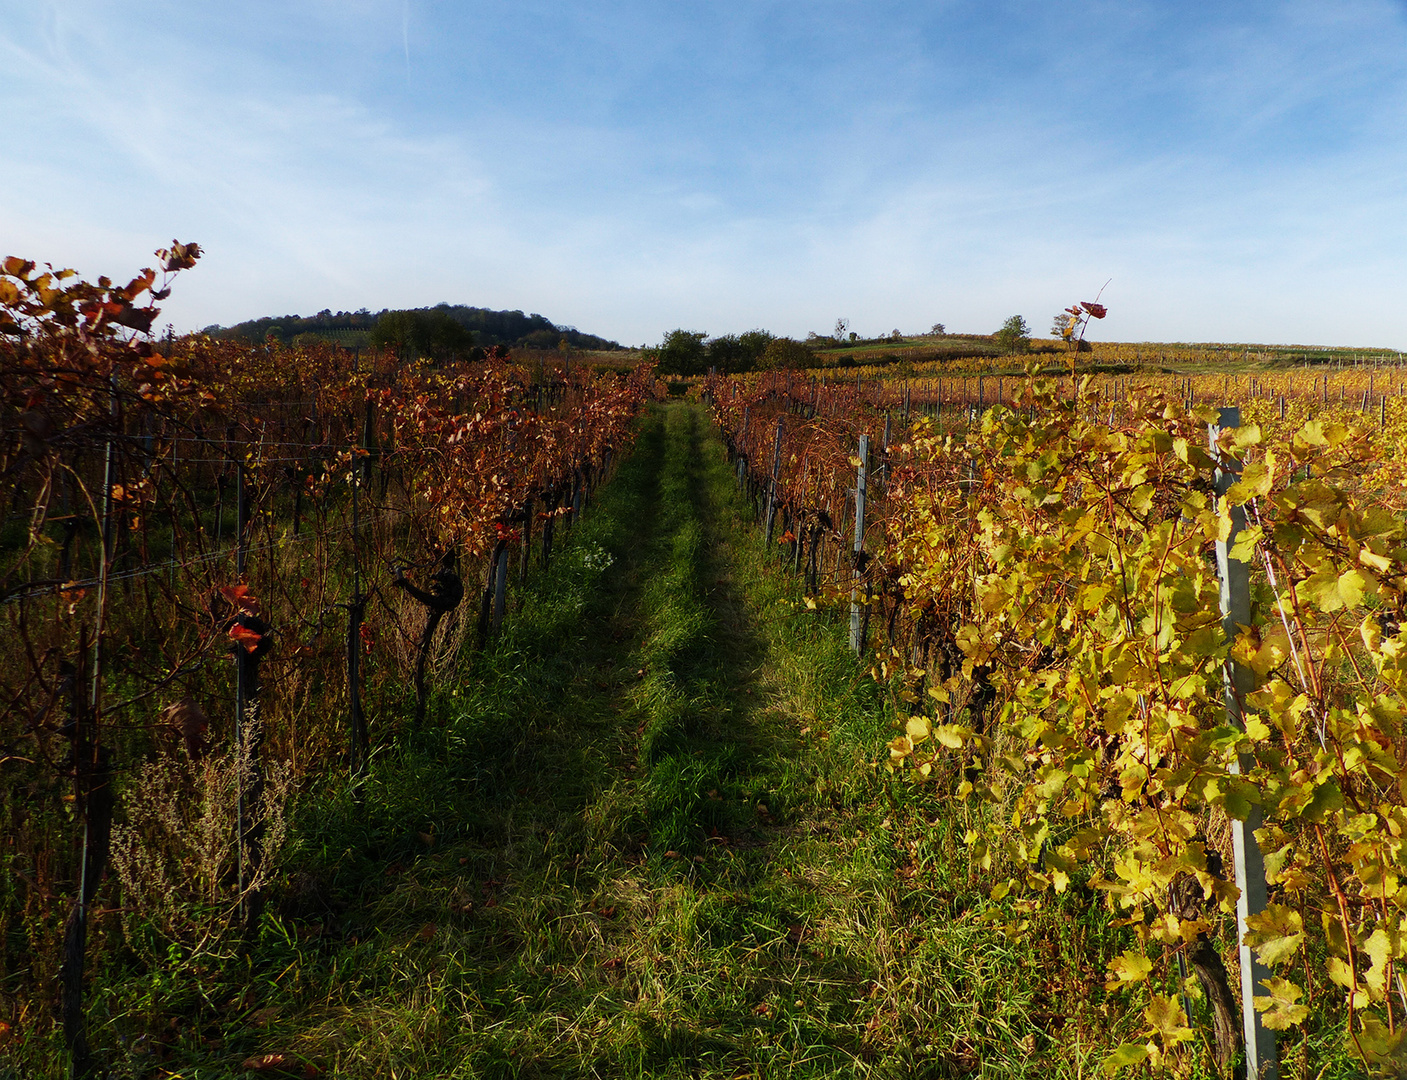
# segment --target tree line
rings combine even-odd
[[[622,349],[618,342],[582,332],[573,326],[555,324],[540,313],[525,314],[520,310],[498,310],[443,303],[425,308],[342,311],[323,310],[312,316],[289,315],[260,317],[228,327],[212,324],[202,331],[215,339],[263,343],[271,339],[287,345],[330,341],[348,347],[413,347],[420,355],[442,358],[439,354],[462,356],[471,348],[507,347],[553,349],[565,340],[570,348],[602,351]]]
[[[710,369],[726,374],[787,368],[805,368],[814,364],[812,348],[789,337],[778,337],[765,330],[755,329],[738,335],[730,334],[709,338],[706,332],[677,329],[667,333],[657,351],[658,372],[663,375],[689,376],[706,374]]]

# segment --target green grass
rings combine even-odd
[[[130,953],[94,978],[90,1039],[119,1076],[241,1076],[241,1060],[277,1052],[336,1077],[824,1077],[1095,1076],[1104,1052],[1134,1030],[1138,1015],[1104,993],[1104,964],[1131,941],[1087,894],[1076,890],[1030,914],[1030,935],[1009,941],[999,928],[1020,913],[992,905],[967,867],[964,809],[878,775],[871,764],[890,732],[883,693],[846,649],[838,623],[799,606],[795,579],[775,566],[735,495],[731,471],[700,407],[674,402],[649,416],[635,451],[526,597],[503,636],[436,705],[449,723],[382,753],[357,789],[327,785],[304,796],[286,883],[250,956]],[[21,1076],[60,1074],[54,1037],[10,1049]]]

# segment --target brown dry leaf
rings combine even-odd
[[[264,1071],[283,1068],[291,1063],[291,1058],[287,1055],[280,1053],[266,1053],[249,1057],[242,1062],[242,1068],[253,1071]]]
[[[437,931],[436,923],[426,923],[420,930],[417,936],[423,941],[429,941],[434,937]]]
[[[205,752],[207,748],[205,737],[209,727],[209,719],[194,700],[188,696],[167,706],[161,713],[162,722],[183,739],[188,753],[192,758],[198,760]]]
[[[321,1075],[321,1070],[310,1062],[304,1062],[294,1055],[278,1052],[270,1052],[249,1057],[242,1062],[242,1068],[249,1071],[300,1075],[311,1080]]]

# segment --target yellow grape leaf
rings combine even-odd
[[[1310,1011],[1308,1007],[1297,1003],[1304,992],[1299,986],[1283,978],[1273,977],[1261,982],[1270,994],[1253,997],[1254,1008],[1262,1014],[1262,1021],[1266,1027],[1275,1030],[1283,1030],[1301,1022],[1306,1019]]]
[[[1382,637],[1381,625],[1375,617],[1370,614],[1365,618],[1360,626],[1360,635],[1366,648],[1370,653],[1375,654],[1379,651]]]
[[[1215,538],[1218,543],[1225,543],[1230,539],[1233,523],[1230,512],[1230,502],[1224,498],[1217,500],[1217,529]]]
[[[1247,714],[1244,718],[1245,731],[1248,737],[1256,741],[1263,741],[1269,738],[1272,730],[1257,716],[1253,714]]]
[[[1360,549],[1358,558],[1363,565],[1378,573],[1388,573],[1392,567],[1392,559],[1376,553],[1365,547]]]
[[[1347,962],[1338,957],[1330,957],[1327,962],[1326,969],[1331,981],[1347,989],[1352,990],[1356,987],[1352,970]]]
[[[1180,1003],[1175,996],[1153,993],[1148,1007],[1143,1011],[1151,1029],[1161,1037],[1165,1046],[1169,1046],[1193,1039],[1193,1030],[1185,1024],[1186,1017]]]
[[[1251,563],[1254,559],[1256,547],[1263,538],[1263,529],[1259,526],[1251,526],[1242,529],[1238,534],[1228,553],[1228,558],[1247,564]]]
[[[1327,613],[1358,606],[1370,584],[1357,569],[1351,568],[1340,575],[1336,575],[1332,566],[1325,563],[1315,574],[1296,585],[1297,596],[1301,603],[1311,603],[1321,611]]]
[[[1149,1055],[1149,1050],[1146,1044],[1126,1043],[1115,1048],[1104,1060],[1101,1067],[1106,1074],[1113,1075],[1118,1069],[1143,1062]]]
[[[960,749],[972,735],[971,728],[954,724],[944,724],[933,727],[933,735],[941,745],[950,749]]]
[[[1335,447],[1342,444],[1349,436],[1348,428],[1339,423],[1318,421],[1308,421],[1293,439],[1293,444],[1298,448],[1317,446]]]
[[[1352,608],[1358,606],[1369,584],[1362,574],[1356,569],[1351,568],[1340,575],[1338,582],[1338,592],[1344,603],[1345,607]]]
[[[931,730],[930,720],[921,716],[910,716],[906,723],[906,730],[909,737],[916,746],[928,738]]]
[[[1259,647],[1249,659],[1248,664],[1258,676],[1264,676],[1284,662],[1291,654],[1290,642],[1282,627],[1274,625],[1266,634]]]
[[[1227,499],[1234,504],[1242,504],[1253,498],[1268,495],[1271,489],[1273,477],[1270,469],[1265,463],[1255,463],[1245,467],[1239,480],[1231,486],[1227,493]]]
[[[1195,697],[1200,690],[1204,689],[1207,679],[1197,671],[1174,680],[1169,687],[1169,691],[1175,698],[1183,700]]]
[[[1258,445],[1262,440],[1262,433],[1259,424],[1247,424],[1234,429],[1232,433],[1232,442],[1235,447],[1242,448]]]
[[[1152,961],[1140,954],[1131,951],[1127,951],[1109,962],[1108,969],[1115,978],[1106,983],[1106,990],[1112,990],[1144,981],[1152,971]]]
[[[1244,944],[1254,949],[1261,960],[1268,965],[1277,965],[1291,959],[1301,947],[1305,938],[1302,916],[1289,906],[1271,903],[1260,913],[1247,916],[1246,923],[1248,929],[1244,936]]]
[[[1359,955],[1369,957],[1372,961],[1372,967],[1363,974],[1363,981],[1376,998],[1381,998],[1386,988],[1387,966],[1390,960],[1403,955],[1403,943],[1401,931],[1395,928],[1390,933],[1380,925],[1359,948]]]
[[[1407,1027],[1399,1026],[1395,1034],[1375,1016],[1368,1014],[1362,1017],[1362,1031],[1358,1036],[1357,1042],[1370,1065],[1374,1066],[1380,1075],[1400,1077],[1407,1073],[1407,1045],[1403,1045],[1407,1037]],[[1356,1049],[1347,1037],[1348,1048],[1351,1052]]]

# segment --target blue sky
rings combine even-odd
[[[989,332],[1017,312],[1043,335],[1054,312],[1103,286],[1111,317],[1094,328],[1102,339],[1294,342],[1407,348],[1407,4],[1382,0],[1223,3],[820,0],[752,3],[331,0],[226,3],[0,0],[0,251],[118,277],[149,263],[152,249],[174,238],[201,242],[208,256],[180,281],[164,312],[180,331],[262,315],[451,303],[527,310],[635,345],[679,326],[720,334],[759,327],[800,336],[846,317],[862,335],[929,328]]]

